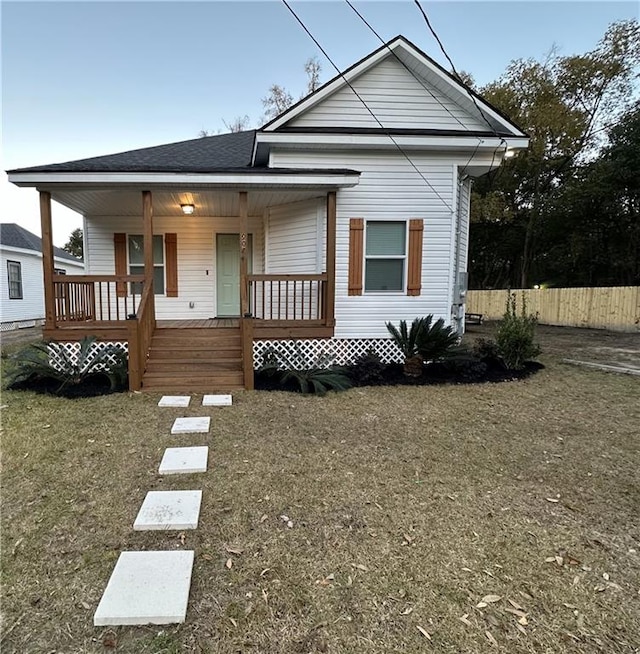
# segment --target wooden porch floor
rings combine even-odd
[[[157,328],[188,329],[201,329],[224,328],[239,328],[239,319],[235,318],[214,318],[212,319],[180,320],[157,320],[156,323]]]

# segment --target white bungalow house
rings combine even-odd
[[[9,171],[9,179],[17,185],[39,188],[46,247],[50,248],[51,197],[84,215],[86,276],[78,284],[55,274],[51,256],[44,276],[47,299],[45,337],[72,342],[89,333],[105,340],[129,343],[131,388],[164,390],[252,387],[254,363],[258,363],[266,345],[295,339],[310,366],[317,355],[330,354],[341,363],[372,347],[385,357],[395,356],[384,323],[431,314],[463,329],[471,180],[497,167],[505,156],[527,147],[528,137],[521,129],[400,35],[358,62],[259,129],[204,138],[76,161]]]
[[[42,252],[42,241],[39,237],[15,223],[1,223],[0,228],[0,270],[2,271],[0,289],[0,331],[5,331],[42,324],[45,315]],[[53,248],[53,262],[55,273],[59,275],[72,275],[83,274],[84,270],[83,262],[60,248]]]

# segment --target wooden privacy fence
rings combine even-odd
[[[513,290],[516,294],[518,311],[520,310],[523,293],[528,313],[537,314],[540,324],[615,330],[629,332],[640,331],[640,287],[591,287],[587,288],[561,288]],[[499,320],[506,310],[507,290],[474,290],[467,293],[466,304],[466,311],[470,313],[481,313],[486,320]]]

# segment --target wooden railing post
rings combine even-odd
[[[128,357],[129,391],[135,391],[141,389],[142,375],[140,368],[140,343],[138,323],[138,319],[132,319],[127,321],[128,329]]]
[[[56,327],[55,294],[53,282],[54,268],[53,243],[52,236],[51,197],[50,192],[45,191],[40,191],[40,206],[42,241],[44,293],[45,303],[45,329],[52,329]]]
[[[247,283],[247,270],[248,272],[247,257],[248,223],[248,193],[242,190],[239,194],[239,232],[240,254],[240,316],[243,317],[249,312],[248,290]]]
[[[254,390],[254,384],[253,351],[253,319],[242,317],[240,320],[242,348],[242,355],[244,384],[245,390]]]
[[[325,320],[325,325],[332,328],[335,324],[335,270],[336,248],[336,221],[337,203],[336,192],[332,191],[327,194],[326,238],[326,272],[327,276],[326,287]]]

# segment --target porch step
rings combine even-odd
[[[207,371],[204,375],[191,372],[184,373],[166,372],[146,372],[143,379],[143,390],[158,392],[172,392],[178,389],[184,392],[196,392],[203,393],[212,391],[235,390],[244,389],[244,380],[242,371],[224,371],[213,373]]]
[[[241,389],[245,386],[242,369],[242,352],[240,328],[169,328],[165,327],[156,329],[152,338],[146,370],[142,382],[144,390],[164,392],[206,392]]]

